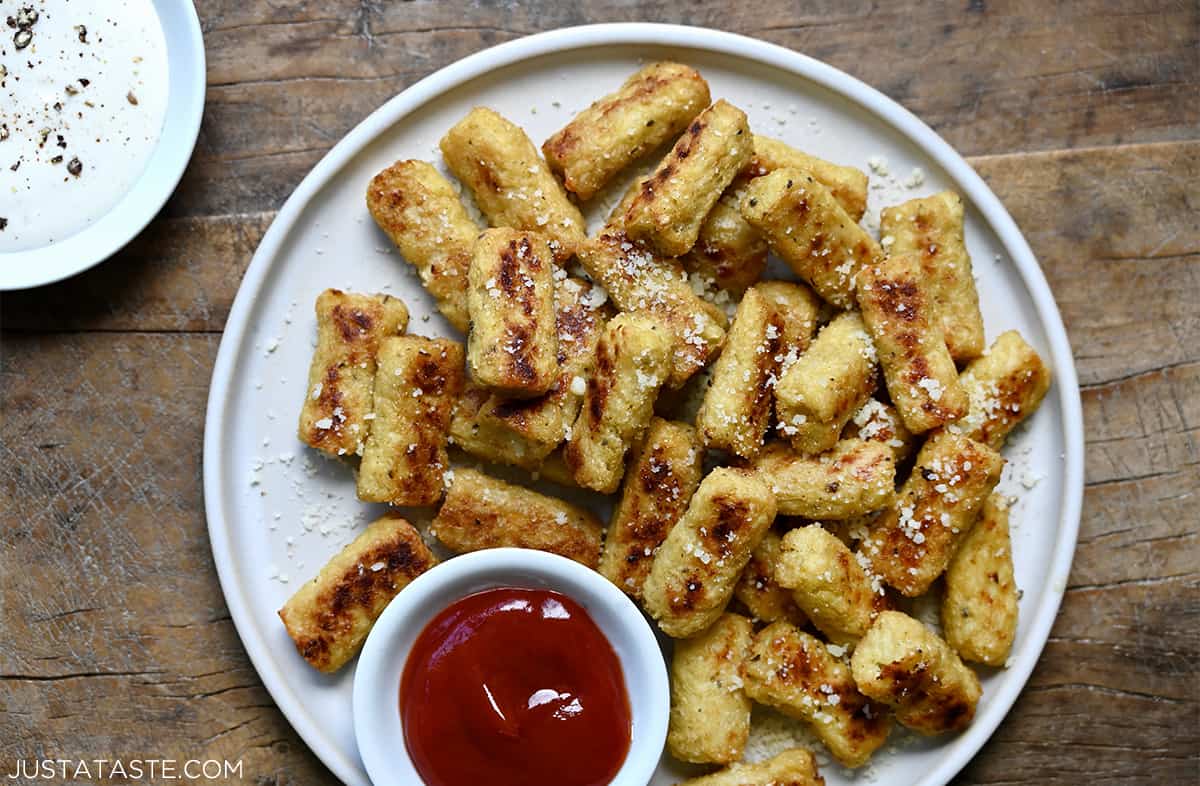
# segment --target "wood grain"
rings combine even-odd
[[[0,299],[0,603],[0,773],[17,758],[123,756],[242,759],[246,784],[335,783],[278,712],[249,664],[223,603],[207,541],[200,478],[204,404],[219,336],[248,260],[279,205],[326,149],[370,110],[417,78],[487,45],[564,24],[631,19],[632,5],[617,1],[481,3],[268,0],[207,0],[199,5],[209,52],[209,101],[198,154],[163,216],[118,257],[70,281]],[[1087,485],[1080,539],[1061,613],[1033,678],[999,731],[956,782],[967,784],[1166,784],[1195,782],[1200,760],[1200,558],[1200,229],[1200,8],[1194,3],[1146,2],[1133,7],[1101,0],[1062,5],[1052,14],[1035,2],[892,3],[662,3],[638,4],[639,18],[715,26],[747,33],[820,57],[874,84],[913,110],[966,154],[1019,222],[1046,272],[1068,327],[1084,392]]]
[[[297,739],[264,690],[236,635],[217,583],[204,523],[200,474],[203,409],[219,336],[202,334],[86,333],[69,335],[5,335],[5,365],[0,377],[5,416],[0,429],[0,495],[12,502],[0,534],[0,606],[6,645],[0,648],[0,759],[9,774],[15,759],[67,757],[241,758],[250,783],[280,769],[303,784],[329,780],[327,772]]]
[[[83,330],[160,332],[167,331],[220,332],[251,257],[275,213],[157,219],[128,246],[101,265],[54,285],[2,295],[0,302],[0,322],[6,330],[75,331]]]
[[[750,35],[817,57],[871,84],[916,113],[966,155],[1195,138],[1200,102],[1178,100],[1200,89],[1200,5],[1162,0],[1131,8],[1104,0],[1059,4],[1051,15],[1035,0],[965,0],[957,4],[820,0],[802,3],[624,2],[555,3],[544,0],[472,4],[467,13],[456,3],[334,0],[325,3],[216,0],[201,7],[209,60],[209,96],[199,149],[181,190],[168,206],[170,216],[275,210],[323,153],[372,109],[436,68],[480,49],[531,33],[571,25],[636,19],[713,27]]]
[[[1200,326],[1200,194],[1195,185],[1200,177],[1200,144],[1193,142],[1074,150],[1034,156],[976,158],[971,162],[999,195],[1027,237],[1046,272],[1073,344],[1081,385],[1090,386],[1195,359]]]

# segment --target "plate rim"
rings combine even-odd
[[[0,253],[0,264],[7,268],[18,266],[16,275],[0,274],[0,292],[15,292],[56,283],[99,265],[133,241],[159,213],[175,191],[189,164],[198,141],[207,94],[207,61],[202,29],[195,5],[191,0],[151,0],[163,32],[168,61],[168,95],[162,132],[139,177],[110,210],[77,232],[48,245],[26,250]],[[180,88],[173,90],[177,72]],[[172,126],[175,137],[167,137]]]
[[[634,22],[576,26],[525,36],[475,53],[435,71],[394,96],[354,127],[309,171],[283,205],[260,242],[235,296],[215,361],[205,419],[203,454],[204,502],[214,562],[225,600],[243,647],[274,702],[313,753],[344,783],[365,783],[362,770],[336,747],[313,717],[303,708],[254,622],[233,561],[229,530],[224,515],[220,479],[223,412],[228,405],[237,347],[244,340],[255,298],[274,266],[270,263],[311,198],[380,133],[429,101],[488,72],[526,60],[577,49],[638,44],[703,50],[740,58],[787,72],[822,86],[885,121],[944,169],[996,234],[1027,287],[1049,347],[1059,404],[1064,448],[1062,502],[1059,530],[1042,595],[1027,632],[1025,649],[1015,656],[1006,671],[1016,675],[997,693],[967,731],[945,746],[946,755],[913,786],[944,786],[990,739],[1025,687],[1041,655],[1065,593],[1076,544],[1082,507],[1084,442],[1081,400],[1071,347],[1053,293],[1029,244],[999,199],[960,154],[912,112],[855,77],[800,52],[740,34],[692,26]]]

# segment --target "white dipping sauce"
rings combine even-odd
[[[168,64],[164,34],[151,0],[0,0],[0,254],[39,248],[75,234],[111,210],[139,179],[161,135],[167,106]]]

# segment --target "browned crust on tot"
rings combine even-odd
[[[672,62],[658,62],[647,65],[628,78],[618,90],[600,99],[574,117],[571,122],[544,142],[541,149],[551,169],[561,175],[566,189],[585,201],[593,196],[617,173],[636,159],[674,138],[710,101],[709,88],[702,76],[692,67]]]
[[[784,310],[753,286],[743,297],[727,335],[724,348],[713,369],[710,385],[697,416],[697,426],[706,447],[723,449],[743,458],[752,459],[760,452],[771,415],[773,396],[785,353],[786,315]]]
[[[723,100],[718,100],[695,118],[654,172],[640,183],[639,191],[627,208],[624,219],[625,228],[633,239],[644,241],[665,256],[676,257],[685,253],[695,244],[702,223],[727,187],[753,156],[753,145],[745,113]]]
[[[605,541],[600,570],[611,582],[635,599],[641,600],[642,587],[651,567],[653,557],[671,529],[686,509],[701,478],[703,454],[699,447],[694,427],[656,418],[652,419],[644,440],[630,460],[619,501],[615,509]]]
[[[367,295],[327,289],[318,296],[315,307],[318,330],[318,345],[311,362],[305,397],[299,420],[298,435],[301,441],[332,456],[352,455],[359,452],[369,433],[369,422],[365,417],[371,412],[373,383],[379,345],[382,337],[404,333],[408,320],[408,311],[400,299],[386,295]]]
[[[466,552],[499,547],[515,547],[536,549],[558,554],[595,569],[598,565],[603,528],[599,520],[588,511],[555,498],[495,479],[475,470],[456,468],[443,504],[431,525],[430,532],[454,552]]]
[[[377,224],[389,237],[404,257],[417,271],[424,287],[435,299],[438,309],[452,326],[465,333],[468,328],[466,293],[472,247],[479,229],[470,218],[452,185],[429,163],[415,159],[396,162],[374,176],[368,186],[366,200],[369,211]]]
[[[946,430],[939,430],[932,433],[917,455],[915,467],[891,506],[871,524],[868,538],[859,547],[871,563],[872,570],[905,596],[914,597],[925,593],[934,580],[944,572],[962,540],[973,524],[986,499],[999,481],[1005,459],[990,447]]]
[[[314,580],[305,584],[278,612],[300,655],[314,667],[323,672],[335,672],[357,653],[372,624],[390,601],[411,581],[438,562],[415,528],[399,515],[389,513],[371,524],[362,534],[331,559]]]
[[[885,377],[888,391],[906,426],[914,433],[921,433],[961,418],[968,413],[969,399],[959,382],[955,365],[946,345],[929,286],[924,280],[920,259],[914,255],[899,255],[863,268],[857,276],[857,295],[863,318],[873,339]]]
[[[553,253],[545,237],[537,233],[496,227],[481,234],[475,246],[469,275],[468,304],[471,322],[468,344],[469,369],[475,381],[507,395],[529,397],[544,394],[554,382],[558,372],[558,353],[553,273],[554,269]]]
[[[586,381],[594,371],[596,345],[612,310],[608,305],[596,303],[594,295],[596,284],[569,276],[556,282],[555,292],[558,347],[557,353],[558,373],[546,395],[528,399],[510,398],[494,395],[482,408],[483,416],[500,428],[510,431],[538,449],[548,452],[562,442],[577,415],[582,396],[577,390],[576,378]]]
[[[740,575],[774,519],[776,511],[774,495],[766,485],[751,472],[727,468],[716,468],[704,478],[694,495],[685,514],[669,533],[658,553],[643,588],[645,606],[665,633],[676,638],[688,637],[704,629],[719,616],[731,598]]]
[[[807,723],[839,762],[848,767],[861,767],[886,739],[891,730],[891,717],[884,706],[871,701],[859,691],[850,673],[850,668],[830,654],[825,643],[786,622],[776,622],[759,631],[754,638],[743,668],[746,693],[751,699]]]
[[[462,344],[448,339],[431,339],[419,336],[388,337],[381,345],[374,391],[374,418],[358,473],[357,490],[360,499],[404,506],[432,505],[442,497],[443,473],[449,465],[446,447],[451,416],[464,384]]]
[[[646,247],[631,240],[622,229],[610,227],[579,246],[578,259],[591,278],[603,286],[619,309],[626,312],[637,311],[647,313],[664,325],[674,336],[671,374],[667,384],[672,388],[679,388],[693,375],[708,365],[721,349],[725,338],[725,316],[719,309],[703,300],[693,292],[678,261],[661,257]]]

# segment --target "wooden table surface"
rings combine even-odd
[[[201,490],[201,441],[210,375],[224,321],[245,267],[274,212],[328,148],[376,106],[429,72],[483,48],[540,30],[599,21],[666,21],[734,30],[815,56],[877,87],[924,119],[972,162],[1016,218],[1047,273],[1070,334],[1083,392],[1088,448],[1082,529],[1065,601],[1040,664],[1007,720],[958,781],[985,784],[1174,784],[1200,781],[1200,300],[1200,6],[1195,1],[1138,3],[963,0],[954,4],[763,0],[757,3],[480,0],[468,5],[370,0],[201,0],[199,9],[208,50],[208,103],[197,150],[179,189],[152,227],[116,258],[65,283],[3,297],[0,450],[0,772],[10,773],[15,759],[129,757],[242,759],[246,782],[311,784],[334,781],[275,708],[243,651],[223,601],[209,549]]]

